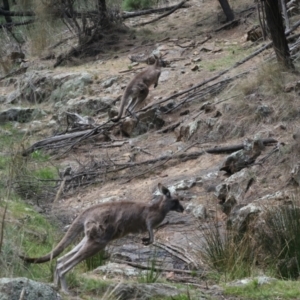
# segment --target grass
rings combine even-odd
[[[204,70],[206,70],[212,72],[218,70],[222,70],[232,66],[238,61],[242,59],[243,57],[247,56],[248,52],[241,48],[240,46],[236,45],[231,45],[227,47],[223,47],[221,44],[220,47],[223,50],[219,53],[221,54],[215,53],[212,58],[212,59],[203,60],[198,66]]]
[[[47,220],[41,215],[33,210],[20,199],[13,194],[10,195],[10,200],[0,202],[1,212],[6,203],[8,206],[4,229],[4,234],[2,248],[2,253],[0,261],[0,277],[9,277],[17,275],[20,276],[25,276],[29,278],[44,281],[48,281],[52,278],[51,268],[48,264],[40,265],[31,265],[26,267],[18,257],[23,251],[32,255],[39,255],[47,253],[52,248],[53,238],[57,229]]]
[[[235,296],[239,298],[263,300],[266,299],[299,299],[300,295],[300,286],[299,281],[287,281],[277,280],[268,284],[258,285],[257,281],[254,280],[248,284],[241,286],[224,286],[224,294],[228,296]]]
[[[203,253],[204,259],[213,271],[219,274],[220,278],[224,278],[227,281],[251,276],[254,272],[255,256],[250,240],[244,235],[232,229],[225,232],[220,230],[216,223],[203,230],[203,236],[205,243],[204,242]]]

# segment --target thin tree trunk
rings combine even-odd
[[[228,2],[228,0],[218,0],[227,19],[227,22],[233,21],[234,19],[234,14]]]
[[[7,0],[3,0],[3,10],[9,11],[10,10],[9,1]],[[13,21],[11,17],[12,16],[6,15],[4,16],[7,23],[12,23]]]
[[[288,45],[286,37],[284,28],[283,21],[281,14],[278,0],[265,0],[265,9],[267,22],[270,32],[273,43],[273,45],[277,60],[279,64],[288,69],[294,69],[293,63],[291,59]]]
[[[288,15],[287,11],[286,4],[285,0],[281,0],[282,11],[284,16],[286,28],[284,29],[289,30],[290,26]]]

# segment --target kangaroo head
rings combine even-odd
[[[165,67],[167,66],[166,61],[165,61],[161,58],[164,56],[160,55],[160,56],[153,54],[153,56],[155,60],[155,64],[160,67]]]
[[[184,207],[181,204],[177,198],[173,198],[168,188],[167,188],[160,183],[159,182],[158,187],[159,191],[165,196],[165,201],[169,202],[168,203],[169,209],[170,210],[178,212],[182,212],[184,211]]]

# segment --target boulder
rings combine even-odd
[[[62,299],[55,289],[54,289],[49,285],[22,277],[18,278],[0,278],[0,300],[18,300],[22,299],[31,300],[57,300]]]
[[[25,123],[30,121],[45,114],[42,110],[33,108],[27,108],[15,107],[7,110],[1,111],[0,112],[0,124],[5,123],[11,121],[16,121],[21,123]]]

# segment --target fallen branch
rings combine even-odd
[[[123,12],[123,14],[121,16],[122,19],[132,18],[135,17],[150,14],[154,13],[158,13],[171,10],[178,6],[179,5],[175,5],[166,7],[161,8],[151,9],[141,11],[133,12]],[[190,6],[184,5],[183,5],[179,8],[185,8]]]
[[[224,24],[216,29],[215,28],[215,32],[222,31],[220,30],[226,29],[230,29],[234,27],[239,25],[240,21],[240,19],[237,19],[233,20]]]
[[[14,22],[10,23],[0,24],[0,29],[9,28],[15,27],[18,26],[27,25],[35,22],[35,20],[26,20],[28,21],[20,22]]]
[[[185,0],[181,2],[177,5],[170,11],[150,21],[145,22],[136,24],[137,25],[133,25],[136,27],[139,26],[143,26],[157,21],[171,14],[184,5],[186,0]]]

